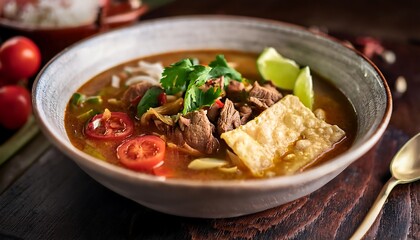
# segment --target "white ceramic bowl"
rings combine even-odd
[[[190,16],[147,21],[140,24],[99,35],[81,42],[65,50],[46,66],[36,80],[33,91],[33,104],[36,118],[43,131],[53,144],[78,164],[83,170],[100,183],[112,190],[145,206],[166,213],[189,217],[212,218],[232,217],[253,213],[274,207],[299,198],[318,189],[331,180],[370,149],[379,139],[385,130],[390,118],[392,105],[390,92],[386,82],[379,70],[366,58],[332,38],[312,33],[303,28],[274,21],[241,17],[217,16]],[[355,108],[358,124],[357,135],[351,148],[339,156],[317,167],[295,175],[260,180],[228,181],[165,180],[161,178],[124,169],[96,159],[75,148],[70,142],[64,127],[64,111],[70,97],[82,84],[99,73],[119,64],[139,57],[187,49],[231,49],[258,53],[268,46],[275,47],[279,52],[303,65],[308,65],[316,72],[327,78],[347,96]]]

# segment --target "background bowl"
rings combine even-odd
[[[119,4],[112,4],[108,1],[103,1],[106,3],[103,7],[98,6],[99,11],[94,22],[77,26],[55,27],[44,27],[29,25],[12,20],[7,19],[1,15],[1,8],[0,11],[0,35],[5,39],[15,36],[25,36],[33,40],[40,48],[43,62],[47,62],[49,60],[55,55],[70,45],[89,36],[115,28],[130,24],[138,20],[140,16],[141,16],[149,10],[148,6],[144,4],[137,8],[131,8],[128,2],[123,2]]]
[[[72,159],[93,178],[110,189],[145,206],[163,212],[182,216],[210,218],[232,217],[253,213],[274,207],[301,197],[318,189],[336,176],[365,153],[379,140],[389,121],[391,113],[391,97],[389,89],[383,76],[373,64],[363,56],[332,38],[312,33],[303,28],[279,22],[252,18],[219,16],[194,16],[170,18],[145,22],[134,26],[99,35],[76,44],[60,54],[46,66],[36,80],[33,91],[33,104],[36,117],[43,131],[55,145]],[[227,49],[258,53],[268,46],[275,47],[279,52],[303,65],[308,65],[316,72],[328,79],[346,95],[355,108],[358,128],[355,140],[351,148],[343,154],[312,169],[290,176],[283,176],[270,179],[238,181],[201,181],[166,179],[135,172],[100,161],[75,148],[69,141],[64,126],[64,110],[72,94],[84,83],[99,73],[121,63],[140,57],[180,50]]]

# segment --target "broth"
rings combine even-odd
[[[81,117],[88,109],[93,109],[97,112],[102,112],[106,108],[113,112],[128,112],[124,107],[113,103],[110,99],[120,99],[125,90],[111,87],[111,80],[113,75],[121,73],[125,66],[135,66],[140,59],[122,64],[97,75],[81,87],[78,92],[89,96],[101,94],[103,103],[98,106],[88,104],[82,108],[74,109],[69,103],[65,115],[65,127],[71,143],[77,148],[104,161],[123,167],[116,154],[117,148],[123,141],[105,141],[93,140],[86,137],[84,130],[86,123],[89,119]],[[329,151],[317,158],[317,160],[300,170],[304,170],[328,160],[346,151],[352,144],[356,131],[356,117],[353,108],[345,96],[325,79],[312,72],[314,87],[314,109],[321,108],[326,112],[326,123],[337,125],[346,132],[346,136]],[[160,62],[166,66],[185,58],[196,58],[207,64],[213,60],[215,55],[223,53],[227,60],[236,64],[235,69],[248,79],[260,80],[261,78],[256,67],[256,54],[233,51],[224,51],[208,50],[204,51],[192,51],[174,52],[142,58],[141,60],[153,63]],[[234,172],[224,171],[217,169],[197,170],[189,169],[188,165],[195,157],[173,148],[167,147],[165,155],[163,172],[166,177],[203,180],[216,179],[248,179],[256,177],[249,172],[243,169]],[[133,136],[148,134],[164,134],[152,124],[146,127],[141,125],[132,114],[129,114],[135,124]],[[227,145],[220,139],[220,151],[207,157],[225,159]],[[270,170],[273,176],[281,174],[275,167]]]

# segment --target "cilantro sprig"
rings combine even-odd
[[[228,65],[226,60],[223,55],[217,55],[215,60],[210,63],[209,66],[200,65],[193,59],[184,59],[177,62],[164,69],[161,80],[160,81],[163,88],[167,94],[174,94],[184,92],[184,107],[182,113],[185,114],[192,111],[197,110],[205,106],[211,106],[222,93],[222,89],[218,87],[211,87],[205,91],[204,91],[198,87],[203,85],[209,80],[218,78],[222,76],[224,77],[223,87],[227,86],[230,80],[242,81],[242,75]]]
[[[206,91],[205,92],[198,88],[195,84],[191,84],[188,89],[188,90],[185,95],[184,100],[184,107],[182,112],[184,115],[188,113],[189,112],[200,109],[202,107],[207,106],[211,106],[220,95],[222,91],[220,88],[212,87],[210,88]]]
[[[229,66],[226,60],[223,55],[217,55],[215,60],[208,65],[212,68],[209,74],[210,76],[211,74],[211,78],[217,78],[221,76],[224,76],[225,82],[225,87],[230,82],[228,81],[232,79],[238,81],[242,81],[242,77],[241,74],[234,69]]]
[[[174,94],[185,91],[187,86],[187,82],[188,76],[194,69],[193,60],[189,59],[184,59],[165,68],[162,74],[162,77],[160,81],[162,86],[167,94]]]

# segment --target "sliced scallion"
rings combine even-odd
[[[78,119],[83,120],[87,120],[94,116],[94,115],[98,114],[98,112],[92,109],[88,110],[88,111],[77,116]]]
[[[90,96],[92,97],[87,97],[84,102],[86,103],[93,104],[101,104],[102,102],[102,97],[100,96]]]
[[[73,94],[71,98],[70,103],[75,106],[80,106],[84,101],[86,96],[83,94],[77,92]]]

